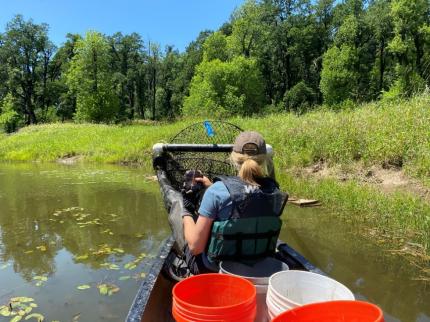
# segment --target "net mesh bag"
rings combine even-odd
[[[166,173],[172,185],[178,190],[182,187],[184,175],[187,170],[199,170],[211,180],[218,175],[235,175],[236,171],[229,159],[231,152],[170,152],[170,158],[168,158],[166,165]],[[243,131],[241,128],[227,122],[217,121],[206,122],[206,121],[193,124],[184,129],[171,139],[170,143],[175,144],[232,144],[239,133]]]

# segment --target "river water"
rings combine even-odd
[[[12,298],[26,297],[31,299],[16,299],[12,304],[16,312],[33,309],[23,316],[39,312],[45,317],[45,321],[123,321],[136,292],[162,240],[170,234],[157,183],[152,181],[147,171],[127,167],[107,166],[14,163],[10,164],[0,164],[0,311]],[[414,280],[419,274],[415,267],[361,238],[359,228],[338,220],[323,209],[303,209],[289,205],[284,214],[284,227],[281,236],[313,263],[333,277],[348,286],[358,298],[376,303],[384,309],[386,321],[430,321],[430,286]],[[0,315],[0,321],[10,321],[13,317]]]

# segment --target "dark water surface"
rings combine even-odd
[[[430,322],[430,283],[414,280],[420,277],[420,271],[400,256],[391,255],[383,245],[379,246],[375,243],[371,243],[360,236],[360,228],[342,220],[337,220],[321,208],[299,208],[289,204],[283,216],[284,222],[284,228],[281,234],[281,239],[286,240],[290,245],[303,254],[306,258],[333,278],[346,285],[355,295],[356,299],[366,300],[376,304],[383,309],[386,322],[396,321],[409,322]]]
[[[67,166],[43,164],[0,164],[0,306],[7,304],[12,297],[29,297],[35,300],[24,304],[36,303],[38,307],[32,310],[45,316],[45,321],[123,321],[144,275],[152,256],[157,253],[160,243],[169,233],[157,184],[147,179],[147,173],[137,169],[110,166]],[[0,316],[0,321],[9,321],[12,317]],[[80,290],[76,288],[83,285],[90,288]]]
[[[95,165],[67,166],[52,164],[16,164],[0,164],[0,309],[14,297],[29,297],[35,300],[23,303],[21,309],[37,304],[31,311],[45,315],[45,321],[123,321],[145,273],[162,240],[170,234],[157,183],[150,181],[147,171],[123,167]],[[417,269],[399,257],[392,256],[381,248],[360,238],[360,228],[337,219],[322,209],[303,209],[289,205],[284,215],[284,228],[280,238],[287,241],[313,263],[351,289],[358,299],[365,299],[381,306],[386,312],[386,321],[430,321],[430,285],[412,280],[420,275]],[[12,317],[4,317],[0,315],[0,321],[10,321]]]

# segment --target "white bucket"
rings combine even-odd
[[[275,274],[270,277],[266,301],[270,316],[276,316],[283,312],[298,306],[313,303],[337,300],[355,300],[353,293],[344,285],[332,279],[322,275],[305,271],[289,270],[290,271],[280,272]]]
[[[270,276],[277,272],[284,270],[288,270],[288,265],[280,261],[270,257],[269,257],[251,265],[247,265],[237,262],[225,261],[220,264],[220,273],[234,275],[242,277],[250,281],[255,285],[257,293],[257,313],[255,322],[264,322],[268,321],[267,317],[266,296]]]
[[[267,311],[269,312],[267,312],[270,319],[271,320],[278,315],[285,311],[286,309],[279,305],[276,301],[272,299],[270,288],[268,288],[266,299]]]

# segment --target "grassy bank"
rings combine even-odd
[[[303,179],[287,175],[279,176],[281,187],[287,187],[290,192],[295,195],[312,197],[322,201],[325,208],[347,222],[358,226],[364,236],[379,244],[386,244],[392,253],[398,253],[408,256],[415,264],[421,266],[429,279],[430,273],[428,266],[430,259],[430,204],[419,197],[412,194],[398,192],[391,194],[387,194],[374,187],[354,181],[341,182],[331,178],[316,181]]]
[[[368,104],[356,109],[337,112],[321,110],[301,116],[290,114],[281,114],[255,118],[234,118],[229,120],[245,129],[254,129],[260,131],[275,148],[278,163],[284,167],[303,167],[323,161],[329,164],[345,164],[360,161],[366,165],[377,164],[385,166],[401,167],[410,175],[426,182],[430,176],[430,95],[425,95],[406,101]],[[0,160],[25,161],[50,161],[69,156],[80,155],[86,161],[106,162],[110,163],[129,162],[143,163],[147,161],[153,142],[167,140],[194,120],[185,120],[170,124],[156,124],[121,126],[115,126],[88,124],[54,124],[26,127],[16,134],[8,136],[0,134]]]
[[[423,95],[407,101],[368,104],[355,109],[334,112],[322,109],[302,116],[282,114],[253,118],[234,118],[229,120],[245,129],[254,129],[261,132],[276,151],[276,162],[283,186],[296,195],[301,195],[320,199],[327,206],[343,215],[346,219],[365,223],[369,227],[375,227],[377,236],[394,241],[398,247],[411,247],[424,254],[430,254],[430,205],[425,199],[404,193],[386,194],[356,181],[340,182],[334,179],[311,180],[293,176],[287,169],[295,168],[300,169],[319,163],[347,168],[353,164],[359,163],[365,166],[378,165],[385,168],[403,169],[409,176],[419,179],[422,184],[430,187],[430,95]],[[60,158],[79,156],[84,161],[150,164],[151,148],[154,142],[167,141],[176,133],[196,120],[184,120],[171,124],[153,124],[122,126],[83,124],[55,124],[27,127],[12,135],[0,135],[0,160],[23,161],[54,161]],[[369,230],[369,234],[376,233]]]

